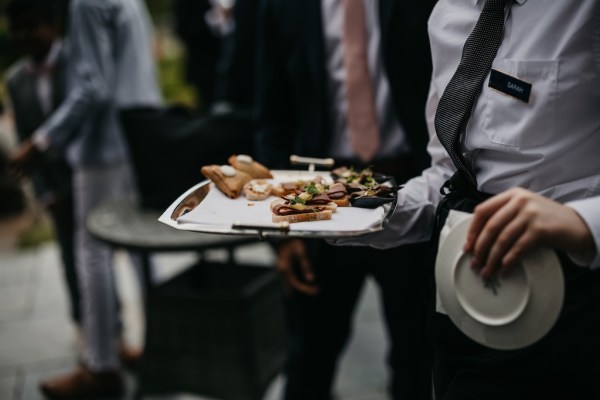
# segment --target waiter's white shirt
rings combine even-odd
[[[523,187],[574,208],[588,225],[596,242],[596,249],[600,249],[600,0],[570,1],[514,0],[507,15],[503,40],[493,64],[492,68],[533,84],[529,104],[488,87],[489,75],[477,100],[461,143],[465,156],[473,161],[480,191],[496,194],[513,187]],[[399,193],[399,207],[385,231],[355,241],[348,240],[343,243],[360,243],[385,248],[429,239],[436,206],[442,197],[438,190],[456,169],[436,136],[433,123],[439,99],[458,66],[465,41],[473,29],[485,2],[481,0],[439,0],[430,18],[429,29],[433,61],[433,73],[426,113],[430,139],[428,150],[432,157],[432,166],[407,184]],[[574,255],[578,263],[600,268],[600,255],[596,254]]]

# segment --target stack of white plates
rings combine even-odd
[[[438,299],[454,324],[466,335],[476,342],[491,348],[504,350],[519,349],[532,344],[540,339],[552,328],[560,313],[564,297],[564,279],[558,258],[553,250],[541,248],[530,253],[508,273],[498,274],[491,280],[485,281],[470,267],[471,255],[462,251],[472,217],[463,215],[458,218],[456,212],[452,211],[449,217],[451,228],[444,231],[441,238],[435,270]]]

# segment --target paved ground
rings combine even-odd
[[[66,301],[56,245],[50,243],[36,249],[18,252],[4,250],[0,252],[0,400],[41,399],[37,387],[39,380],[70,369],[77,364],[78,353],[76,335],[66,311]],[[370,281],[365,289],[356,318],[354,335],[343,358],[336,386],[338,398],[344,400],[388,400],[385,393],[386,371],[383,363],[386,344],[381,322],[376,289]],[[123,305],[123,314],[127,339],[132,343],[141,345],[143,341],[143,321],[135,275],[125,253],[117,253],[116,273]],[[158,279],[163,279],[182,270],[195,258],[191,253],[156,257]],[[237,251],[236,257],[255,263],[268,265],[273,256],[265,244],[256,244]],[[265,396],[265,400],[275,400],[280,398],[282,380],[280,376],[273,382]],[[155,400],[200,400],[204,398],[186,394],[175,394],[168,396],[148,398]],[[134,374],[127,374],[128,394],[122,399],[130,399],[135,388],[136,378]],[[217,252],[210,256],[217,258],[225,255]]]

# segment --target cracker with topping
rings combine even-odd
[[[248,155],[241,154],[239,155],[233,155],[229,157],[228,162],[235,168],[248,174],[253,178],[258,179],[265,179],[274,178],[268,168],[254,160]]]
[[[245,197],[249,200],[254,201],[259,201],[264,200],[271,196],[273,187],[271,183],[265,180],[261,179],[254,179],[249,182],[245,184],[243,189]]]
[[[227,196],[233,199],[239,197],[245,184],[252,180],[252,177],[243,171],[237,170],[233,167],[229,165],[209,165],[201,167],[202,174],[209,179]]]

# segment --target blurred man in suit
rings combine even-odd
[[[10,29],[10,36],[15,47],[24,56],[11,67],[6,75],[6,84],[15,121],[17,134],[20,141],[27,141],[36,129],[59,107],[65,97],[67,58],[67,49],[60,36],[60,23],[57,13],[57,2],[50,0],[17,0],[10,3],[7,9]],[[75,267],[74,242],[74,215],[71,170],[63,154],[57,154],[53,156],[44,156],[32,177],[38,198],[48,210],[53,223],[57,240],[59,244],[71,307],[71,316],[78,326],[81,322],[80,298]]]
[[[223,37],[222,52],[219,62],[218,77],[215,92],[215,100],[220,103],[225,103],[234,109],[246,112],[251,110],[254,102],[256,51],[256,35],[260,0],[236,0],[231,17],[234,27],[233,31]]]
[[[119,356],[118,314],[115,304],[116,290],[112,267],[112,254],[111,249],[90,236],[85,225],[86,218],[93,209],[103,202],[132,195],[135,186],[130,167],[128,150],[119,119],[119,111],[124,108],[138,106],[158,106],[162,103],[152,51],[152,27],[150,17],[142,0],[72,0],[70,7],[69,37],[71,48],[66,98],[52,116],[22,144],[13,157],[13,167],[17,171],[27,170],[41,154],[66,153],[69,164],[73,170],[76,252],[83,313],[84,359],[81,367],[66,375],[43,382],[41,388],[45,395],[54,399],[84,399],[121,393],[124,387]]]
[[[431,70],[427,33],[427,22],[432,6],[431,2],[379,0],[265,0],[260,14],[257,73],[257,158],[271,168],[289,168],[289,154],[316,157],[334,157],[338,165],[361,167],[372,166],[374,171],[392,175],[402,182],[417,174],[430,163],[426,152],[427,134],[424,110]],[[431,277],[425,243],[384,250],[361,248],[335,248],[322,241],[289,240],[279,244],[277,266],[287,287],[289,344],[285,400],[331,400],[331,390],[338,358],[350,334],[352,315],[365,278],[371,274],[379,286],[390,340],[389,363],[392,370],[391,393],[394,399],[429,399],[431,392],[431,349],[426,334],[426,288]]]
[[[209,111],[214,101],[215,84],[217,77],[217,66],[221,51],[221,35],[212,30],[206,19],[206,15],[214,7],[211,0],[174,0],[175,31],[185,47],[186,53],[185,75],[186,79],[195,89],[199,98],[198,109],[204,112]]]

